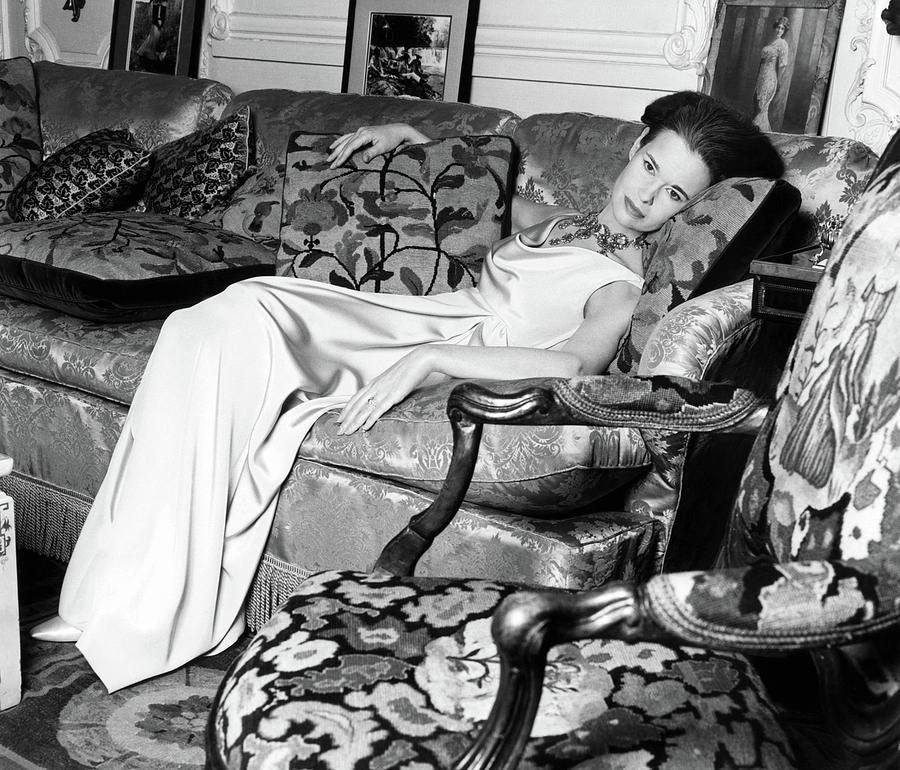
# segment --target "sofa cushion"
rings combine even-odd
[[[796,215],[800,202],[798,190],[785,181],[755,178],[725,180],[709,188],[650,237],[650,255],[641,296],[633,313],[630,328],[610,369],[626,373],[635,373],[645,345],[654,327],[667,312],[689,298],[740,280],[746,275],[752,260],[777,250]]]
[[[31,222],[13,223],[0,227],[0,293],[27,300],[85,319],[109,322],[120,322],[163,317],[176,308],[188,306],[225,288],[229,284],[248,277],[273,274],[272,253],[260,244],[209,225],[164,215],[134,212],[105,212]]]
[[[596,428],[564,425],[542,426],[485,426],[474,476],[465,499],[502,510],[552,515],[589,505],[631,479],[649,465],[650,457],[639,430],[627,428]],[[422,490],[437,491],[446,477],[453,444],[446,406],[450,391],[459,382],[451,381],[416,391],[380,418],[371,429],[346,435],[338,434],[337,411],[329,412],[317,421],[302,444],[298,456],[303,459],[397,480]]]
[[[252,150],[249,109],[243,109],[207,128],[162,146],[154,152],[154,165],[143,196],[147,211],[193,219],[199,218],[226,200],[245,177],[251,165]]]
[[[58,64],[48,61],[35,62],[34,69],[38,90],[44,156],[49,155],[80,137],[102,128],[129,128],[142,148],[152,149],[214,123],[221,115],[233,94],[228,87],[213,80],[121,70],[114,70]]]
[[[0,61],[0,224],[11,220],[7,205],[8,197],[17,184],[41,161],[42,148],[35,82],[31,61],[23,57]]]
[[[468,134],[511,134],[519,119],[514,113],[503,109],[460,103],[311,91],[292,91],[284,89],[259,89],[241,93],[234,98],[227,110],[227,115],[249,105],[253,116],[259,179],[251,176],[230,201],[224,213],[223,225],[243,235],[269,242],[277,242],[281,221],[281,195],[285,150],[289,136],[299,129],[310,133],[351,132],[362,126],[398,122],[409,123],[433,139]],[[268,174],[275,168],[274,178]]]
[[[14,220],[35,220],[67,216],[94,211],[108,211],[127,208],[139,197],[150,174],[151,153],[136,144],[130,132],[126,130],[101,129],[79,139],[48,157],[17,184],[8,200],[8,208]]]
[[[344,166],[331,170],[328,160],[329,147],[337,136],[297,132],[289,140],[286,162],[281,239],[276,265],[278,274],[314,279],[349,288],[380,292],[424,295],[474,286],[491,243],[502,236],[509,210],[512,143],[507,136],[464,136],[402,147],[367,163],[355,155]]]

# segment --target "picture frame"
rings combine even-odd
[[[387,95],[441,101],[469,101],[473,52],[479,0],[350,0],[342,86],[342,92],[372,95]]]
[[[196,76],[199,62],[199,47],[205,3],[201,0],[115,0],[109,56],[109,68],[162,73],[175,75]]]
[[[818,134],[822,124],[824,103],[831,78],[837,41],[845,0],[793,0],[778,2],[774,0],[719,0],[704,79],[703,90],[743,113],[764,131],[805,134]]]

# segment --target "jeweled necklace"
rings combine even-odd
[[[590,212],[576,217],[569,217],[558,222],[560,227],[575,227],[574,232],[568,232],[548,240],[549,245],[569,244],[575,240],[590,237],[594,238],[601,253],[608,255],[631,246],[641,246],[644,241],[644,236],[640,235],[635,238],[630,238],[622,233],[613,233],[607,225],[598,221],[598,212]]]

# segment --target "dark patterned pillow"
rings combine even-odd
[[[243,180],[251,168],[252,160],[251,122],[249,108],[244,108],[210,127],[164,145],[155,151],[153,171],[147,184],[144,199],[148,211],[179,216],[189,219],[198,219],[225,201]]]
[[[137,145],[131,133],[125,129],[101,129],[75,141],[48,157],[21,180],[9,196],[8,205],[10,215],[17,221],[62,217],[90,211],[108,211],[127,208],[138,198],[150,173],[151,153]]]
[[[35,80],[31,61],[24,57],[0,61],[0,223],[12,221],[7,206],[8,198],[15,186],[42,160],[42,146]]]
[[[0,293],[48,307],[82,318],[105,322],[123,322],[165,317],[170,311],[193,304],[242,279],[274,273],[273,252],[254,241],[207,224],[166,215],[136,212],[103,212],[30,222],[19,222],[0,226]]]
[[[474,286],[480,274],[482,262],[492,243],[504,234],[510,205],[513,145],[506,136],[469,136],[446,138],[424,144],[405,146],[365,163],[357,154],[342,167],[331,170],[327,160],[329,146],[337,136],[297,132],[291,136],[287,148],[280,246],[276,264],[277,274],[308,278],[355,289],[389,293],[429,294]]]
[[[800,207],[800,192],[784,180],[747,178],[725,180],[711,187],[652,236],[652,254],[646,267],[643,291],[632,316],[631,327],[610,370],[628,373],[636,372],[641,354],[653,328],[668,311],[690,298],[744,279],[752,261],[776,250]]]

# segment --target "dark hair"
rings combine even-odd
[[[789,20],[786,16],[782,16],[773,23],[773,29],[777,28],[780,24],[784,27],[786,31],[790,29],[790,24]]]
[[[663,130],[673,131],[681,137],[692,151],[699,155],[710,171],[711,184],[729,177],[762,177],[774,179],[781,177],[784,171],[783,160],[766,135],[749,120],[711,96],[694,91],[682,91],[656,99],[647,106],[640,120],[650,128],[642,143],[648,142]]]

